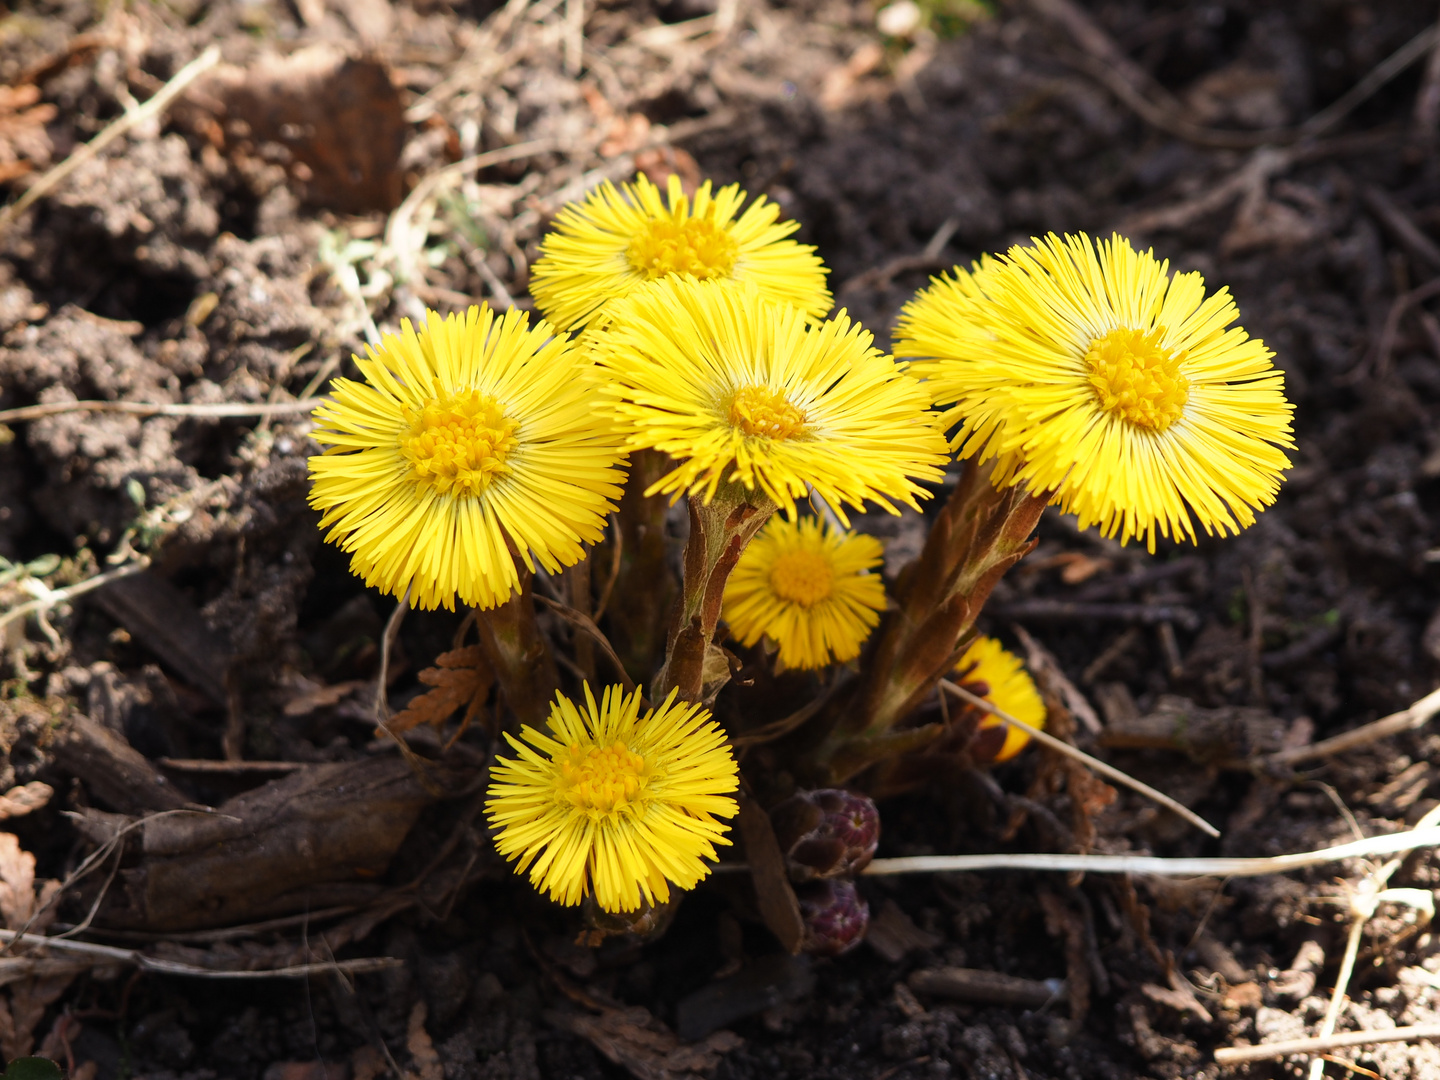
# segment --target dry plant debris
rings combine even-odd
[[[307,1],[77,14],[55,7],[0,43],[0,171],[26,199],[6,212],[0,285],[0,631],[7,666],[0,708],[0,801],[16,873],[58,880],[105,853],[45,916],[85,938],[12,948],[3,1050],[38,1045],[81,1075],[109,1075],[122,1037],[141,1070],[196,1077],[217,1061],[243,1076],[596,1076],[602,1057],[637,1076],[1214,1075],[1219,1063],[1314,1052],[1400,1080],[1440,1068],[1428,1038],[1439,1014],[1430,931],[1387,903],[1327,922],[1328,870],[1206,888],[1105,878],[1082,856],[1178,862],[1321,852],[1343,837],[1315,776],[1333,784],[1370,836],[1413,830],[1440,793],[1434,703],[1437,368],[1435,155],[1440,76],[1434,12],[1392,2],[1313,9],[1027,3],[959,16],[957,4],[826,4],[802,11],[752,0],[635,6],[515,0],[492,11]],[[650,684],[665,641],[628,597],[678,587],[660,549],[685,526],[639,496],[605,532],[592,577],[538,578],[534,614],[463,647],[445,616],[416,612],[386,635],[377,609],[318,545],[304,499],[310,408],[352,354],[430,308],[460,312],[476,297],[523,304],[548,222],[561,206],[640,170],[693,196],[707,176],[766,194],[833,265],[844,305],[881,336],[924,277],[1048,230],[1139,233],[1177,266],[1232,285],[1248,326],[1278,350],[1297,409],[1299,452],[1278,504],[1238,541],[1148,563],[1059,517],[1039,517],[1039,546],[995,590],[983,631],[1031,641],[1032,663],[1081,727],[1056,733],[1221,830],[1214,844],[1137,795],[1034,752],[991,774],[942,745],[887,777],[885,856],[930,859],[954,851],[1077,872],[1069,882],[1022,872],[862,878],[874,944],[778,985],[759,919],[795,948],[816,905],[777,850],[758,894],[725,873],[689,901],[664,939],[640,947],[613,926],[599,950],[559,951],[593,997],[563,1016],[520,942],[526,934],[573,939],[497,866],[479,814],[488,725],[539,695],[502,662],[542,640],[556,648],[560,679]],[[818,715],[805,684],[757,648],[694,652],[698,674],[756,774],[775,768]],[[165,939],[108,944],[114,907],[177,851],[197,852],[221,837],[234,907],[178,929],[207,876],[176,874],[129,933]],[[666,1023],[722,982],[743,1037],[685,1047]],[[253,1013],[173,972],[309,974],[331,972],[267,994]],[[226,643],[208,678],[164,628],[202,621]],[[1395,899],[1419,902],[1438,884],[1431,855],[1394,863]],[[934,695],[916,705],[917,729],[974,722],[968,705]],[[863,520],[892,545],[891,573],[920,550],[922,526]],[[141,617],[106,599],[153,576],[174,587]],[[211,805],[246,822],[181,814],[137,826],[147,812]],[[408,790],[398,809],[362,780],[371,770]],[[190,64],[215,40],[230,64],[207,78]],[[404,760],[373,735],[375,690]],[[1370,869],[1345,870],[1371,900],[1388,890]],[[774,838],[759,809],[749,859]],[[1350,986],[1333,970],[1353,940]]]

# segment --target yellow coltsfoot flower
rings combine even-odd
[[[704,182],[692,200],[684,194],[678,177],[671,175],[665,194],[643,174],[619,191],[607,180],[584,201],[562,208],[531,272],[531,292],[539,309],[562,330],[578,329],[590,323],[610,301],[624,296],[646,282],[677,273],[724,283],[751,283],[767,296],[794,304],[813,317],[822,318],[832,307],[832,297],[825,285],[826,269],[811,247],[787,238],[799,227],[797,222],[777,222],[780,208],[760,195],[743,213],[739,212],[748,195],[732,184],[712,194],[710,181]]]
[[[708,875],[717,845],[728,845],[726,819],[737,814],[738,771],[724,734],[701,705],[677,701],[673,691],[658,708],[640,717],[640,691],[627,695],[619,685],[606,688],[598,707],[587,683],[583,708],[558,694],[548,721],[548,734],[526,726],[519,737],[505,736],[518,757],[496,759],[486,806],[498,850],[551,899],[573,907],[593,891],[597,904],[607,912],[629,912],[669,900],[671,885],[687,891]]]
[[[1051,492],[1063,510],[1077,514],[1081,528],[1097,524],[1106,536],[1142,537],[1153,552],[1156,534],[1196,540],[1192,514],[1207,534],[1235,532],[1254,523],[1254,511],[1273,502],[1290,459],[1292,405],[1284,398],[1282,373],[1271,364],[1272,351],[1233,324],[1239,314],[1226,288],[1207,297],[1199,273],[1174,274],[1150,252],[1137,252],[1119,235],[1096,245],[1088,236],[1047,237],[933,282],[907,305],[896,332],[896,356],[918,358],[909,370],[926,380],[936,404],[953,405],[945,421],[964,423],[954,442],[961,457],[999,458],[993,474],[997,484],[1022,483],[1035,493]]]
[[[773,518],[743,552],[725,587],[722,613],[735,637],[747,646],[767,637],[776,644],[781,667],[809,669],[854,659],[877,622],[886,602],[882,579],[876,571],[883,560],[883,544],[874,536],[831,529],[814,516],[792,521],[781,517]]]
[[[399,597],[409,588],[414,606],[454,608],[455,600],[484,609],[503,603],[519,583],[516,554],[532,572],[536,561],[553,572],[584,557],[583,543],[598,541],[624,481],[623,452],[612,422],[595,412],[592,398],[601,380],[595,368],[543,321],[530,328],[526,314],[512,310],[498,317],[487,307],[471,307],[464,317],[430,314],[419,333],[404,319],[401,331],[355,360],[366,381],[335,380],[334,400],[317,408],[314,438],[328,450],[310,459],[312,506],[324,511],[320,524],[352,557],[352,568],[370,584]]]
[[[984,683],[988,691],[982,695],[989,703],[1031,728],[1043,730],[1047,715],[1043,701],[1031,677],[1019,658],[1007,650],[994,638],[982,636],[976,638],[954,669],[964,684]],[[987,712],[979,722],[979,730],[1006,726],[1004,742],[992,760],[997,763],[1013,758],[1031,740],[1027,734],[1003,723],[999,718]]]
[[[815,326],[801,309],[766,300],[754,286],[722,287],[686,276],[670,276],[646,285],[615,305],[616,322],[595,356],[614,378],[607,388],[631,448],[653,448],[669,454],[677,466],[646,493],[697,494],[708,504],[721,482],[757,489],[790,514],[809,486],[843,517],[842,502],[860,509],[867,498],[898,514],[891,499],[913,507],[929,494],[914,481],[941,479],[947,448],[923,387],[872,345],[873,337],[844,314]]]

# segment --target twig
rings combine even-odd
[[[1179,802],[1165,794],[1039,729],[1023,724],[985,699],[948,680],[941,679],[939,685],[945,690],[964,700],[969,704],[997,717],[1009,726],[1031,737],[1041,744],[1082,763],[1098,773],[1144,795],[1171,810],[1212,837],[1220,837],[1219,830]]]
[[[330,399],[308,396],[298,400],[286,402],[197,404],[91,400],[45,403],[0,411],[0,423],[24,422],[72,412],[104,412],[151,416],[155,415],[212,419],[238,417],[267,416],[308,412]]]
[[[1416,96],[1413,114],[1414,129],[1417,136],[1423,141],[1431,142],[1435,141],[1437,123],[1440,119],[1440,37],[1436,37],[1436,43],[1432,46],[1423,76],[1420,89]]]
[[[564,62],[565,74],[573,79],[578,78],[581,73],[584,49],[585,0],[566,0],[564,16]]]
[[[636,686],[607,637],[589,616],[585,615],[569,605],[536,592],[534,598],[544,604],[574,626],[588,635],[602,650],[617,670],[621,681],[627,693],[633,693]],[[648,702],[641,701],[648,708]]]
[[[1385,85],[1429,53],[1440,39],[1440,26],[1432,24],[1378,64],[1341,97],[1300,125],[1299,133],[1308,136],[1319,135],[1333,128],[1351,112]]]
[[[886,288],[896,275],[916,270],[944,270],[949,261],[941,258],[941,253],[958,228],[959,219],[953,216],[944,221],[919,254],[898,256],[881,266],[864,271],[843,283],[837,292],[837,296],[861,288]]]
[[[1252,759],[1251,765],[1258,767],[1289,765],[1346,752],[1404,732],[1419,729],[1440,711],[1440,690],[1436,690],[1414,703],[1406,709],[1344,733],[1311,745],[1282,750],[1266,756]]]
[[[351,974],[379,971],[403,966],[404,960],[396,957],[378,957],[297,965],[271,969],[253,970],[220,970],[153,957],[139,951],[91,943],[44,937],[32,937],[25,943],[30,947],[43,948],[89,958],[97,964],[126,964],[157,973],[219,979],[295,978],[340,971]],[[19,937],[16,931],[0,930],[0,941],[12,943]]]
[[[11,938],[0,938],[7,943],[0,950],[0,957],[4,957],[17,944],[25,938],[30,928],[56,901],[106,859],[127,835],[153,821],[179,814],[199,814],[237,820],[213,810],[181,808],[154,813],[131,822],[116,830],[110,838],[82,861],[65,879],[49,898],[36,909],[19,929],[11,932]],[[59,940],[83,928],[83,924],[70,930],[58,938],[46,940]],[[91,910],[90,916],[94,915],[99,903],[97,898],[97,907]]]
[[[215,759],[182,759],[163,757],[156,760],[161,767],[183,772],[221,774],[260,773],[284,773],[302,770],[309,767],[309,763],[288,761],[223,760]]]
[[[1384,374],[1388,369],[1402,319],[1412,307],[1440,294],[1440,279],[1435,279],[1397,297],[1390,308],[1385,322],[1372,350],[1350,371],[1337,376],[1334,381],[1341,386],[1361,381],[1373,374]]]
[[[172,79],[147,101],[136,108],[128,110],[97,135],[39,178],[13,203],[0,212],[0,234],[4,233],[28,207],[61,183],[80,166],[93,158],[118,138],[137,125],[159,114],[198,77],[219,62],[221,54],[220,46],[212,44],[198,57],[182,68]]]
[[[519,160],[558,149],[557,141],[548,137],[508,146],[474,155],[444,167],[422,178],[389,217],[384,234],[384,247],[395,257],[415,246],[409,239],[413,220],[421,205],[443,185],[489,166]]]
[[[1367,185],[1361,189],[1361,199],[1380,222],[1410,254],[1422,262],[1427,263],[1432,270],[1440,270],[1440,247],[1420,230],[1406,213],[1390,196],[1377,186]]]
[[[1355,858],[1404,852],[1424,847],[1440,846],[1440,827],[1431,826],[1354,841],[1315,851],[1270,857],[1169,858],[1137,855],[1104,855],[1069,853],[1034,853],[916,856],[873,860],[862,873],[872,875],[1008,870],[1126,874],[1172,877],[1256,877],[1283,873]]]
[[[614,534],[614,541],[611,558],[611,563],[606,581],[603,587],[592,619],[597,622],[605,614],[622,566],[623,548],[623,535],[617,514],[611,513],[611,523]]]
[[[46,590],[44,595],[0,614],[0,630],[12,622],[34,613],[45,613],[61,603],[65,603],[114,581],[144,571],[150,564],[149,556],[142,556],[135,562],[106,571],[72,585],[55,590]]]
[[[1183,105],[1153,80],[1145,70],[1129,58],[1091,16],[1070,0],[1031,0],[1031,6],[1045,17],[1064,26],[1080,49],[1062,57],[1108,88],[1125,105],[1148,124],[1197,145],[1221,149],[1240,149],[1294,142],[1318,136],[1334,128],[1357,107],[1433,49],[1440,36],[1440,26],[1431,25],[1377,65],[1340,98],[1298,126],[1247,132],[1203,127],[1186,118]]]
[[[1375,1031],[1348,1032],[1326,1036],[1280,1041],[1250,1046],[1217,1048],[1214,1052],[1215,1062],[1223,1067],[1301,1054],[1320,1053],[1339,1048],[1428,1039],[1440,1039],[1440,1025],[1430,1024]]]
[[[459,230],[451,232],[451,238],[458,244],[467,262],[490,290],[499,307],[508,308],[514,307],[514,300],[507,288],[486,261],[485,253],[478,248]]]
[[[1055,657],[1020,625],[1012,623],[1012,628],[1026,651],[1026,664],[1043,685],[1048,682],[1065,708],[1093,734],[1099,734],[1104,727],[1088,700],[1065,674]]]
[[[1332,993],[1318,1036],[1322,1039],[1332,1036],[1342,1008],[1346,1000],[1346,993],[1354,968],[1365,926],[1374,915],[1379,904],[1386,901],[1408,903],[1424,912],[1429,920],[1434,914],[1434,896],[1427,891],[1406,889],[1387,890],[1389,880],[1402,864],[1403,860],[1395,858],[1371,870],[1348,895],[1351,923],[1345,950]],[[1440,820],[1440,805],[1426,813],[1415,826],[1415,831],[1435,827]],[[1322,1080],[1326,1060],[1318,1056],[1311,1060],[1308,1080]]]

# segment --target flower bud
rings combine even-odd
[[[865,935],[869,920],[869,908],[851,879],[813,881],[796,889],[805,928],[804,950],[812,954],[823,956],[838,956],[858,945]]]
[[[800,792],[771,810],[772,822],[792,880],[797,883],[854,874],[869,864],[877,848],[879,833],[879,815],[874,803],[866,796],[841,789],[821,789]]]

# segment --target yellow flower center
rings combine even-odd
[[[693,218],[679,222],[673,218],[661,218],[650,222],[629,244],[626,254],[631,266],[649,280],[676,273],[688,273],[699,279],[728,277],[733,270],[739,251],[739,244],[729,232],[705,218]]]
[[[769,576],[771,588],[780,598],[808,608],[830,597],[833,589],[834,575],[830,562],[821,553],[802,549],[783,553],[776,559]]]
[[[567,747],[559,761],[559,774],[556,780],[557,793],[562,800],[579,809],[608,813],[624,808],[637,801],[643,792],[649,777],[649,771],[644,757],[629,750],[623,743],[617,742],[605,747],[574,744]]]
[[[748,386],[736,391],[729,408],[729,422],[749,435],[783,440],[805,433],[806,416],[804,412],[789,402],[784,396],[763,386]]]
[[[450,395],[436,385],[436,395],[419,410],[406,408],[403,415],[411,426],[399,438],[400,448],[413,466],[413,480],[422,485],[430,484],[440,493],[461,496],[477,496],[494,480],[512,471],[505,461],[518,445],[515,435],[519,423],[507,416],[497,399],[473,389]]]
[[[1179,369],[1186,353],[1168,351],[1160,343],[1164,330],[1158,327],[1147,334],[1137,329],[1117,328],[1092,341],[1085,358],[1089,371],[1089,380],[1102,407],[1134,425],[1161,432],[1181,416],[1189,395],[1189,381]]]

